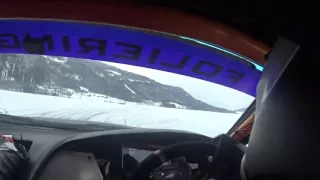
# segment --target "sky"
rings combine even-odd
[[[148,77],[160,83],[175,86],[181,87],[185,90],[195,98],[214,106],[219,107],[225,108],[231,110],[235,110],[248,107],[255,98],[239,91],[220,85],[194,78],[177,74],[151,69],[129,65],[115,63],[105,62],[105,63],[130,72]]]

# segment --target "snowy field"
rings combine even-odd
[[[241,115],[241,114],[218,113],[214,112],[180,109],[166,108],[148,105],[144,105],[133,103],[119,104],[95,100],[96,99],[59,97],[24,93],[0,90],[0,108],[6,109],[8,114],[20,116],[37,117],[48,117],[78,120],[105,122],[126,125],[136,127],[166,129],[175,129],[188,131],[202,134],[213,137],[221,133],[226,133]]]

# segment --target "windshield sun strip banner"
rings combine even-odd
[[[256,89],[262,70],[255,67],[240,61],[235,57],[218,52],[214,49],[205,48],[180,40],[166,36],[153,33],[149,33],[131,28],[120,27],[108,25],[94,24],[89,24],[77,22],[33,20],[0,20],[0,53],[35,54],[81,58],[126,64],[154,69],[180,74],[212,82],[238,90],[248,94],[252,96],[256,96]]]

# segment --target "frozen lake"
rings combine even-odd
[[[218,113],[214,112],[180,109],[166,108],[149,105],[145,105],[133,103],[119,104],[101,101],[101,100],[85,98],[75,98],[59,97],[24,93],[0,90],[0,108],[7,110],[8,114],[20,116],[37,117],[48,117],[78,120],[105,122],[136,127],[164,129],[175,129],[188,131],[198,133],[212,137],[228,131],[241,115],[241,114]]]

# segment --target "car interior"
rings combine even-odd
[[[318,109],[317,67],[318,63],[314,49],[310,47],[314,39],[312,33],[307,34],[308,21],[290,16],[292,11],[288,11],[286,16],[281,16],[284,10],[268,2],[195,1],[191,0],[179,1],[142,1],[127,1],[92,1],[88,2],[74,1],[28,1],[16,5],[0,2],[0,17],[4,19],[16,18],[37,19],[56,19],[115,24],[186,36],[220,45],[256,61],[255,63],[263,65],[263,70],[256,91],[256,99],[226,134],[213,138],[193,133],[170,130],[130,129],[114,127],[112,131],[95,131],[87,126],[87,131],[79,130],[58,129],[46,127],[36,128],[24,123],[9,124],[19,120],[12,118],[0,122],[0,132],[4,134],[12,134],[14,141],[25,146],[30,156],[27,166],[19,171],[15,179],[28,180],[89,180],[126,179],[139,180],[150,179],[154,180],[171,179],[185,180],[208,179],[231,179],[254,180],[277,179],[320,179],[318,167],[320,162],[318,139]],[[232,141],[237,145],[238,151],[226,145]],[[219,160],[215,159],[219,151],[223,158]],[[226,147],[219,146],[225,142]],[[232,165],[225,165],[230,161]],[[171,17],[175,22],[169,21]]]

